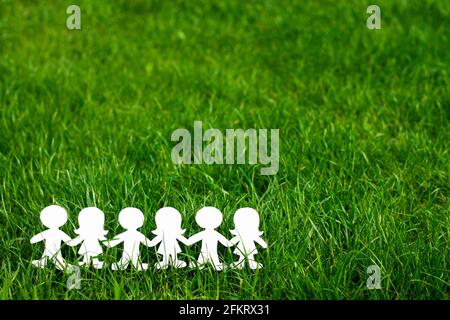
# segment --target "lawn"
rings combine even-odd
[[[368,30],[366,9],[372,2],[349,0],[170,1],[76,0],[81,9],[81,30],[66,29],[68,1],[0,1],[0,299],[450,299],[450,2],[445,0],[376,0],[381,9],[382,30]],[[33,268],[31,261],[42,256],[43,244],[30,245],[30,237],[46,229],[39,221],[39,212],[51,203],[65,207],[69,213],[69,222],[61,229],[73,238],[80,209],[94,205],[105,212],[108,238],[123,231],[117,220],[122,207],[140,207],[146,219],[141,231],[150,238],[155,226],[155,211],[164,206],[176,207],[182,214],[187,236],[200,231],[194,216],[202,206],[215,206],[223,212],[224,221],[218,230],[230,240],[234,212],[243,206],[257,209],[268,248],[260,249],[256,257],[265,267],[259,270],[168,269],[143,271],[82,268],[80,289],[67,290],[67,274],[50,266],[46,269]],[[171,133],[178,128],[193,129],[194,121],[202,121],[204,129],[280,129],[279,173],[272,175],[260,175],[261,164],[174,165],[171,158]],[[381,290],[366,288],[368,266],[380,266]],[[160,258],[152,248],[142,248],[142,259],[152,265]],[[103,260],[109,264],[120,258],[121,246],[109,249]],[[182,247],[185,261],[195,259],[201,247]],[[62,252],[68,261],[76,262],[78,249],[64,246]],[[231,262],[236,258],[231,249],[220,247],[221,260]]]

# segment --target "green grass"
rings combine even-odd
[[[366,9],[373,1],[215,1],[94,1],[80,0],[82,31],[68,31],[65,26],[67,1],[0,1],[0,299],[218,299],[449,299],[450,169],[450,3],[444,0],[376,1],[382,11],[382,30],[373,31],[366,29]],[[116,216],[126,205],[141,208],[147,217],[142,231],[148,236],[155,226],[154,214],[161,206],[172,206],[182,211],[188,236],[200,230],[193,219],[197,210],[207,204],[221,209],[225,219],[219,230],[229,238],[234,210],[245,205],[258,209],[269,248],[257,255],[266,267],[261,271],[161,270],[114,272],[110,270],[83,269],[81,290],[66,290],[67,275],[52,268],[41,270],[31,267],[31,260],[39,258],[44,246],[29,244],[30,237],[44,229],[39,220],[39,210],[52,203],[66,207],[71,219],[62,229],[73,237],[80,208],[96,205],[105,212],[109,237],[121,231]],[[192,128],[195,120],[202,120],[205,128],[280,128],[280,170],[276,176],[260,176],[258,165],[196,165],[177,167],[172,164],[170,134],[177,128]],[[366,289],[366,268],[374,263],[381,267],[381,290]],[[158,258],[153,249],[143,249],[143,259],[153,264]],[[109,251],[105,261],[116,261],[121,253],[120,246]],[[76,249],[64,247],[63,252],[69,261],[77,261]],[[222,259],[230,263],[235,258],[230,250],[221,248]],[[187,256],[196,257],[199,245],[186,249]]]

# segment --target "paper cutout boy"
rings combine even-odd
[[[81,245],[78,253],[83,256],[83,260],[78,264],[83,265],[88,265],[92,262],[95,269],[101,269],[103,265],[103,262],[99,260],[97,256],[103,252],[100,242],[106,240],[105,235],[109,232],[104,230],[104,213],[99,209],[95,207],[89,207],[81,210],[78,217],[79,228],[74,231],[79,235],[76,238],[68,242],[68,245],[73,246]]]
[[[222,214],[216,207],[204,207],[197,212],[195,219],[198,225],[204,229],[204,230],[192,236],[188,239],[188,245],[193,244],[199,241],[202,241],[201,251],[197,262],[191,263],[189,267],[194,267],[198,266],[201,270],[207,262],[211,263],[216,270],[223,270],[224,266],[219,260],[217,248],[219,242],[223,245],[228,247],[233,246],[225,237],[215,230],[222,222]]]
[[[123,254],[119,262],[112,264],[112,270],[121,270],[126,269],[130,262],[138,270],[145,270],[149,267],[147,263],[141,263],[139,260],[140,251],[139,250],[140,245],[143,244],[149,247],[156,245],[153,243],[140,232],[137,229],[143,225],[144,217],[142,211],[136,208],[124,208],[119,214],[119,223],[126,231],[116,236],[112,240],[106,241],[107,247],[113,247],[123,242],[124,244],[124,249]]]
[[[258,243],[262,248],[267,248],[267,244],[260,236],[264,233],[259,230],[259,216],[257,211],[252,208],[240,208],[235,212],[234,219],[235,229],[229,231],[235,236],[229,241],[234,245],[238,244],[234,252],[234,253],[238,255],[238,261],[233,263],[232,267],[240,269],[244,267],[246,258],[247,258],[251,269],[263,268],[262,263],[257,263],[255,260],[254,255],[258,253],[255,243]]]
[[[61,270],[65,269],[67,265],[61,253],[61,242],[67,243],[71,238],[65,233],[59,229],[62,226],[66,223],[68,216],[67,211],[61,207],[54,204],[43,209],[40,214],[40,219],[43,225],[48,228],[48,229],[32,237],[30,241],[32,245],[43,240],[45,244],[45,248],[41,259],[37,260],[33,260],[32,264],[37,267],[41,267],[42,268],[46,266],[49,260],[55,263],[56,267]]]

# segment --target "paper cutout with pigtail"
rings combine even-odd
[[[232,264],[232,267],[242,269],[245,265],[245,260],[247,259],[251,269],[263,268],[262,263],[256,262],[254,257],[258,252],[255,243],[259,244],[263,248],[267,248],[267,243],[260,236],[264,233],[259,230],[259,214],[254,208],[240,208],[235,212],[234,219],[235,229],[230,231],[234,236],[230,241],[233,245],[237,245],[234,253],[238,256],[238,260]]]
[[[79,227],[78,229],[74,230],[78,236],[67,243],[68,245],[73,246],[81,245],[78,252],[83,258],[78,265],[88,265],[93,264],[94,268],[99,269],[103,268],[103,262],[98,259],[98,256],[103,253],[100,241],[106,240],[106,235],[109,231],[104,230],[104,213],[99,209],[95,207],[89,207],[81,210],[78,217]]]
[[[167,268],[169,265],[177,268],[182,268],[187,266],[187,263],[178,259],[178,255],[181,251],[178,241],[182,242],[183,244],[188,245],[188,240],[183,235],[185,231],[181,226],[182,218],[180,212],[174,208],[170,207],[164,207],[157,211],[155,218],[157,229],[151,232],[156,236],[151,243],[160,244],[157,253],[162,255],[162,261],[156,263],[155,267],[159,269]]]

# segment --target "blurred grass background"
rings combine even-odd
[[[66,29],[66,8],[73,2],[0,0],[0,297],[4,299],[244,299],[449,299],[450,161],[450,2],[443,0],[376,1],[381,8],[382,30],[367,30],[366,25],[368,1],[342,1],[172,1],[76,0],[81,9],[81,32]],[[149,270],[145,272],[83,269],[81,290],[66,290],[67,275],[51,268],[42,271],[32,267],[30,261],[41,256],[43,245],[29,245],[30,236],[44,230],[38,218],[41,208],[53,203],[66,207],[71,221],[62,229],[73,237],[79,210],[87,206],[97,206],[105,212],[109,237],[121,232],[116,216],[124,206],[140,207],[147,217],[142,231],[148,236],[154,228],[154,214],[161,206],[173,206],[182,212],[188,236],[200,230],[193,219],[197,210],[206,205],[218,207],[225,216],[219,231],[229,238],[234,211],[241,206],[257,208],[268,247],[256,256],[266,267],[258,272],[229,270],[219,273],[209,270]],[[177,167],[171,162],[171,133],[177,128],[193,128],[194,119],[202,121],[204,128],[280,128],[280,170],[276,176],[261,176],[257,165],[196,165]],[[381,268],[381,290],[366,289],[366,268],[374,263]],[[153,249],[142,249],[144,260],[153,264],[159,258]],[[104,259],[108,262],[116,261],[122,250],[114,248]],[[200,247],[184,248],[186,259],[195,258]],[[76,249],[62,249],[69,262],[77,260]],[[235,258],[229,250],[221,248],[222,261],[231,262]]]

